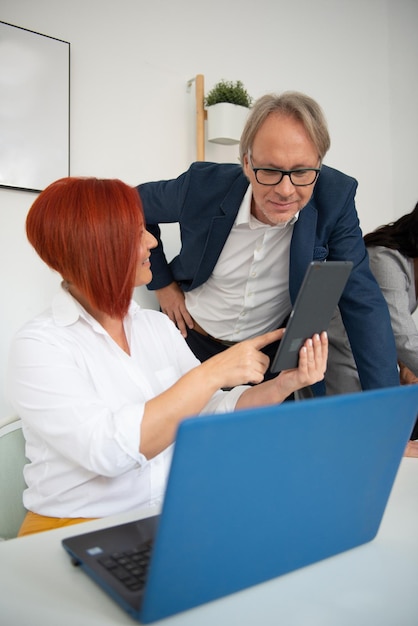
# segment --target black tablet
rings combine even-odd
[[[315,334],[327,330],[344,288],[353,265],[352,261],[331,261],[321,262],[313,261],[309,265],[299,291],[284,334],[272,363],[271,371],[275,373],[283,370],[296,368],[298,364],[299,351],[305,340]]]

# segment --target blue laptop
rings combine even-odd
[[[281,405],[187,419],[179,427],[163,508],[159,516],[70,537],[62,542],[74,562],[139,622],[148,623],[191,608],[284,574],[371,541],[377,533],[400,462],[418,412],[418,389],[418,385],[286,403]]]

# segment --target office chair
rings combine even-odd
[[[0,421],[0,540],[15,538],[26,513],[22,500],[22,495],[26,485],[23,476],[23,468],[27,461],[25,454],[25,444],[22,429],[22,421],[16,416]]]

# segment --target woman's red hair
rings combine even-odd
[[[26,231],[29,241],[45,263],[60,274],[64,280],[75,285],[95,308],[114,317],[123,318],[127,313],[134,286],[139,245],[144,228],[144,219],[141,201],[136,190],[119,180],[68,177],[58,180],[47,187],[34,202],[27,216]]]

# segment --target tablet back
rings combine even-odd
[[[354,263],[350,261],[328,261],[326,262],[311,262],[308,267],[286,327],[286,331],[280,343],[271,367],[273,373],[297,367],[300,349],[307,338],[327,330]]]

